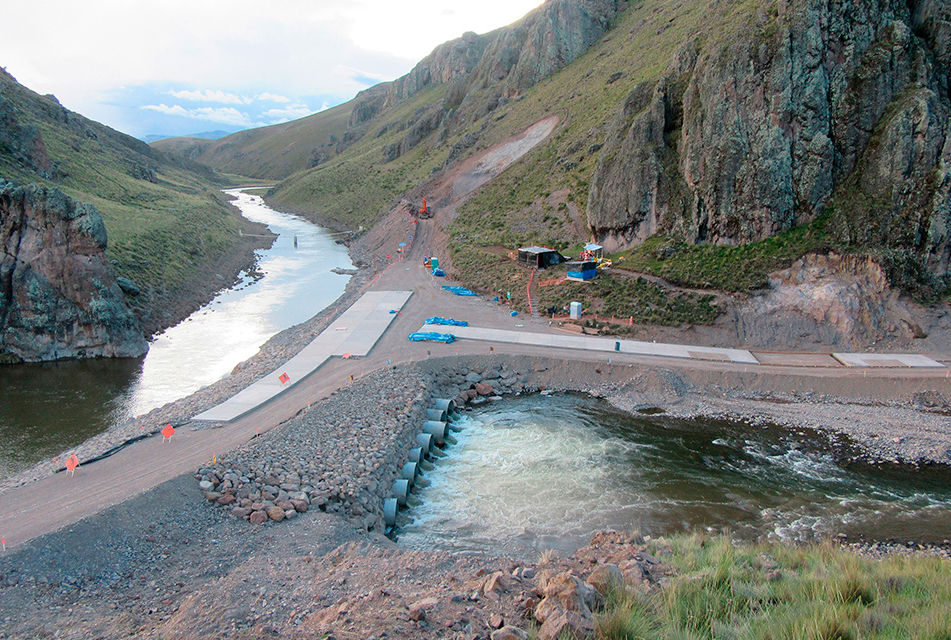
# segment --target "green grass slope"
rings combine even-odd
[[[797,546],[765,543],[735,543],[725,536],[681,535],[667,541],[650,543],[651,550],[673,566],[676,572],[659,589],[647,593],[642,589],[616,590],[608,599],[607,611],[600,616],[596,637],[600,640],[733,638],[739,640],[867,640],[909,638],[938,640],[951,637],[951,561],[946,558],[897,554],[877,560],[828,543]]]
[[[60,189],[72,198],[93,204],[103,216],[109,239],[107,252],[119,276],[132,280],[143,292],[128,299],[148,334],[164,327],[188,311],[181,298],[184,292],[199,293],[207,286],[218,287],[220,283],[208,269],[231,259],[239,249],[248,250],[247,240],[239,238],[239,229],[249,227],[219,193],[218,177],[206,167],[156,151],[138,140],[66,110],[51,96],[41,96],[18,84],[12,77],[3,72],[0,76],[0,176],[21,183],[39,183]]]
[[[336,155],[338,144],[342,142],[347,130],[353,102],[347,103],[291,122],[239,132],[217,140],[204,140],[193,138],[172,138],[151,143],[154,149],[191,159],[225,173],[277,181],[314,166],[317,162]]]

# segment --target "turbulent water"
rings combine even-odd
[[[413,521],[398,531],[400,543],[411,548],[440,548],[468,552],[500,552],[528,557],[547,547],[569,552],[586,542],[595,530],[614,529],[657,535],[693,530],[730,531],[741,537],[810,540],[842,533],[870,538],[938,542],[951,537],[951,471],[941,468],[882,467],[857,462],[846,443],[832,442],[819,433],[712,420],[681,420],[658,415],[630,415],[583,395],[525,396],[491,404],[460,418],[458,440],[425,476],[431,485],[418,491],[409,514]]]
[[[145,359],[107,360],[0,366],[0,477],[7,477],[113,426],[187,395],[227,375],[235,365],[254,355],[266,340],[279,331],[309,319],[341,295],[349,277],[330,273],[334,267],[352,268],[346,247],[336,244],[334,235],[300,218],[272,210],[257,196],[235,190],[236,204],[245,217],[267,225],[278,237],[271,248],[257,253],[257,272],[243,274],[236,286],[220,293],[212,302],[155,338]]]

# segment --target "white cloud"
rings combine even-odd
[[[163,103],[158,105],[143,105],[141,109],[154,111],[168,115],[183,116],[188,117],[188,111],[179,105],[170,106]]]
[[[283,103],[291,102],[290,98],[280,95],[273,94],[268,92],[266,92],[256,95],[254,99],[260,101],[270,101],[274,102]]]
[[[215,102],[225,104],[249,104],[251,99],[242,97],[234,94],[218,90],[206,90],[202,91],[192,91],[186,90],[178,91],[172,90],[167,93],[176,98],[184,100],[203,102]]]
[[[305,104],[296,104],[278,109],[270,109],[261,113],[261,117],[270,123],[275,124],[301,118],[312,114],[314,111]]]
[[[246,114],[232,107],[213,108],[209,107],[202,107],[194,109],[186,109],[179,105],[171,105],[160,104],[158,105],[145,105],[139,108],[165,114],[230,125],[241,126],[253,126],[260,123],[252,122],[251,118]]]

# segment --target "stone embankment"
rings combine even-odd
[[[254,524],[291,519],[311,508],[342,514],[366,530],[384,530],[383,500],[391,496],[391,488],[403,465],[409,461],[433,398],[450,397],[457,408],[502,394],[525,391],[521,376],[502,362],[471,368],[465,365],[438,367],[435,372],[415,364],[388,368],[366,375],[358,383],[339,390],[325,400],[311,407],[279,429],[261,435],[243,447],[222,457],[215,465],[198,470],[196,477],[207,500],[229,509],[232,514]]]
[[[388,367],[370,374],[312,406],[293,419],[221,458],[217,464],[197,470],[196,478],[207,499],[254,524],[284,521],[312,508],[340,514],[367,531],[385,531],[384,500],[394,496],[393,485],[412,456],[427,417],[426,412],[436,398],[450,399],[458,410],[509,394],[547,390],[581,392],[601,397],[628,411],[659,407],[669,415],[684,418],[706,416],[816,430],[833,436],[846,435],[853,446],[850,453],[876,462],[951,463],[951,447],[944,429],[948,400],[942,393],[918,391],[909,398],[875,399],[756,392],[745,378],[732,381],[719,373],[714,384],[670,370],[646,370],[639,367],[496,355],[433,359],[427,362]]]

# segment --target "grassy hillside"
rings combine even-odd
[[[392,162],[383,162],[383,148],[401,139],[417,112],[439,102],[445,94],[446,86],[436,85],[421,91],[412,98],[397,105],[374,119],[361,139],[330,162],[290,177],[269,194],[269,198],[285,209],[312,216],[330,226],[357,229],[360,225],[369,226],[378,221],[403,193],[419,185],[448,158],[450,148],[448,144],[422,144]]]
[[[771,42],[776,33],[778,8],[774,0],[715,1],[633,0],[626,3],[605,35],[582,56],[528,90],[499,97],[498,87],[467,80],[431,86],[380,112],[356,130],[347,132],[346,118],[359,100],[299,122],[225,138],[216,158],[206,147],[198,157],[216,168],[274,178],[303,166],[304,148],[328,150],[329,140],[347,140],[321,156],[321,163],[290,176],[268,194],[270,202],[338,228],[369,227],[396,204],[407,191],[420,189],[428,180],[470,156],[518,134],[545,117],[557,114],[560,123],[550,138],[473,195],[460,209],[462,213],[450,228],[453,275],[484,291],[521,290],[515,283],[528,278],[499,249],[542,243],[572,254],[590,238],[586,214],[590,185],[603,148],[611,134],[631,124],[618,121],[624,102],[638,86],[646,96],[665,75],[676,86],[675,69],[690,67],[679,62],[739,41]],[[594,297],[632,295],[625,308],[652,309],[652,313],[630,314],[654,323],[712,322],[708,302],[684,293],[663,304],[668,293],[645,284],[632,287],[629,280],[643,272],[689,288],[744,292],[765,286],[769,272],[786,267],[807,252],[830,249],[861,252],[875,251],[894,284],[925,297],[942,288],[931,285],[919,262],[900,252],[882,250],[841,231],[842,215],[834,198],[823,216],[807,225],[737,247],[691,243],[657,235],[634,249],[614,255],[615,265],[634,273],[588,288]],[[404,154],[391,161],[393,147],[434,114],[442,116],[438,124]],[[662,161],[677,166],[675,149]],[[522,294],[516,294],[512,304],[524,308]],[[292,132],[305,141],[297,145]]]
[[[40,96],[16,83],[12,77],[2,74],[0,84],[0,176],[22,183],[39,183],[59,189],[75,199],[93,204],[103,216],[109,239],[108,254],[114,263],[117,275],[131,279],[143,292],[129,300],[147,331],[154,331],[181,314],[179,295],[186,289],[203,289],[197,282],[204,281],[214,288],[221,285],[207,270],[248,245],[237,232],[249,225],[228,206],[219,191],[221,180],[205,167],[161,153],[132,138],[66,110],[52,96]]]
[[[328,110],[291,122],[239,132],[217,140],[205,140],[194,138],[172,138],[152,143],[152,147],[158,150],[189,158],[215,169],[220,172],[273,180],[280,180],[314,165],[319,157],[335,157],[338,143],[342,142],[347,130],[353,103],[349,102]]]

